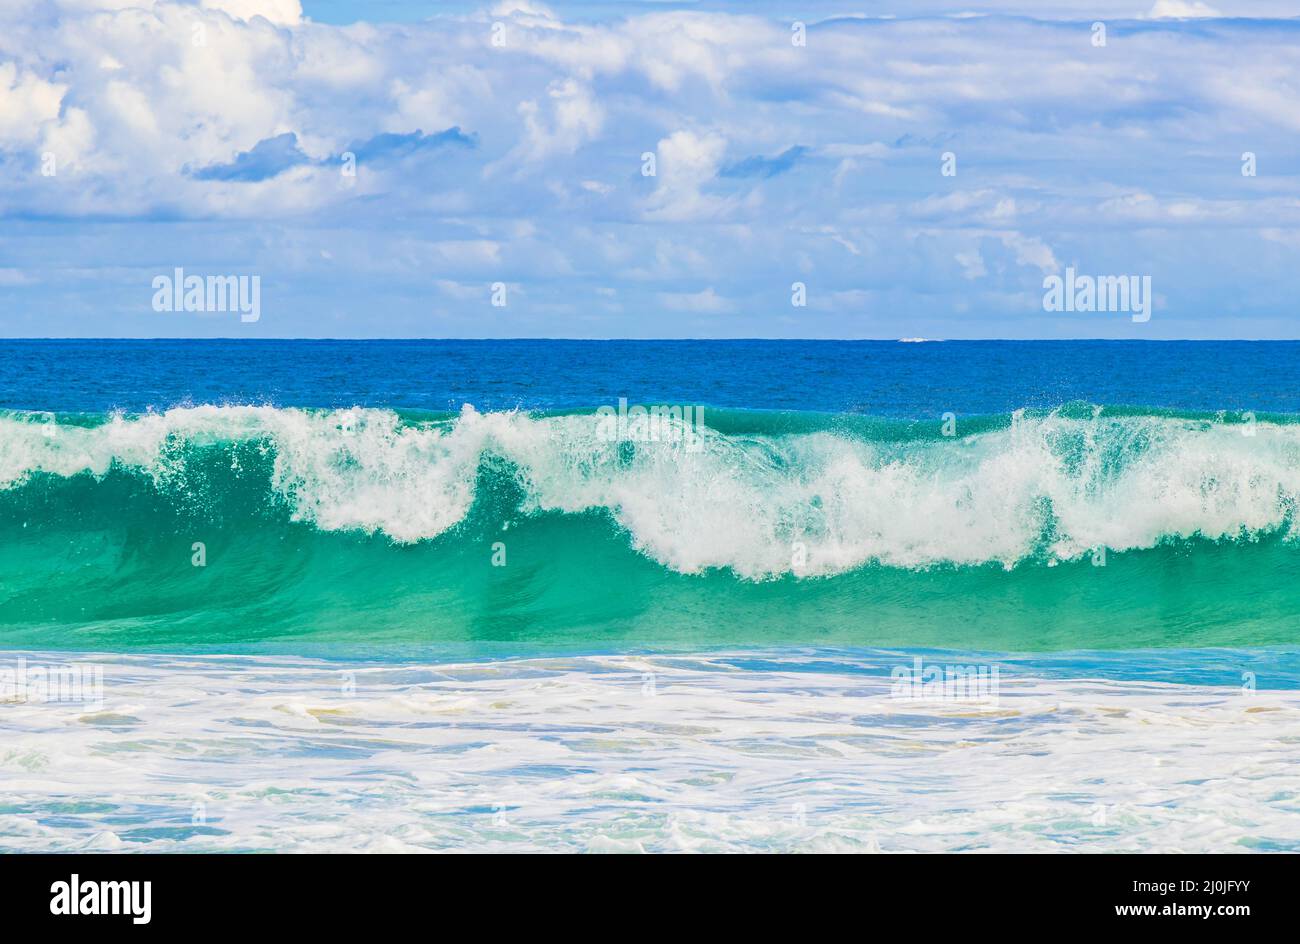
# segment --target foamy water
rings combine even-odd
[[[919,701],[898,698],[890,671],[911,661],[902,655],[783,651],[674,657],[596,656],[446,665],[361,665],[278,658],[8,653],[0,666],[74,663],[103,666],[103,706],[38,703],[12,696],[0,709],[0,847],[5,850],[320,851],[1238,851],[1300,849],[1300,693],[1219,687],[1000,673],[995,700]]]
[[[407,422],[388,409],[321,411],[265,407],[200,406],[135,417],[114,415],[98,426],[71,425],[36,414],[0,414],[0,489],[20,487],[35,474],[105,476],[113,467],[141,471],[169,494],[187,496],[193,488],[188,468],[193,448],[253,442],[273,456],[268,495],[289,505],[294,519],[325,531],[379,532],[402,544],[432,539],[463,522],[475,499],[476,479],[489,456],[509,463],[523,491],[522,513],[605,511],[625,530],[636,550],[674,571],[693,573],[720,567],[746,578],[840,574],[873,561],[896,567],[998,563],[1008,566],[1037,554],[1054,561],[1077,560],[1100,546],[1121,552],[1188,538],[1233,539],[1292,533],[1293,510],[1300,495],[1300,424],[1232,424],[1159,416],[1108,416],[1099,407],[1091,418],[1015,413],[1006,428],[955,438],[875,440],[830,430],[794,435],[725,435],[703,428],[691,449],[675,441],[636,446],[602,437],[598,417],[480,413],[467,405],[454,421]]]

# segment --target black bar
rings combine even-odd
[[[863,927],[883,928],[901,918],[953,932],[1001,928],[1054,934],[1098,927],[1201,927],[1217,934],[1252,927],[1290,927],[1295,913],[1291,858],[1283,856],[870,856],[813,870],[808,888],[783,875],[787,863],[776,863],[757,885],[733,861],[711,894],[680,872],[699,865],[678,863],[661,876],[649,875],[630,865],[627,875],[600,868],[611,877],[602,883],[577,865],[581,883],[560,887],[554,862],[541,875],[535,862],[483,862],[461,857],[439,863],[383,856],[34,855],[0,859],[9,930],[112,927],[130,934],[194,929],[209,933],[281,929],[294,933],[374,930],[405,919],[461,914],[492,927],[513,915],[576,931],[594,917],[653,921],[652,912],[672,925],[708,904],[713,924],[748,921],[775,911],[802,912],[816,927],[835,911]],[[121,914],[53,914],[52,908],[64,907],[74,873],[87,909],[101,897],[101,882],[148,883],[148,922],[143,921],[145,885],[117,888]]]

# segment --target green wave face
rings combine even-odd
[[[1196,417],[1078,408],[1045,415],[990,418],[944,426],[798,414],[708,413],[698,429],[607,436],[594,417],[464,413],[457,417],[402,416],[386,411],[313,412],[271,408],[201,407],[142,417],[66,417],[0,415],[0,646],[16,648],[290,650],[338,648],[352,653],[461,645],[532,649],[679,648],[778,645],[912,646],[1000,651],[1294,644],[1300,595],[1291,523],[1300,483],[1300,428],[1277,418]]]

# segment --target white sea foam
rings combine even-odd
[[[271,488],[288,502],[294,517],[324,530],[380,531],[400,543],[436,537],[464,519],[474,501],[477,471],[486,456],[511,462],[525,491],[525,512],[607,510],[638,550],[670,568],[688,573],[721,566],[749,578],[836,573],[874,561],[899,567],[996,562],[1008,566],[1037,554],[1052,560],[1078,559],[1097,546],[1117,550],[1145,548],[1171,538],[1241,539],[1289,529],[1300,486],[1300,426],[1260,423],[1247,426],[1153,416],[1017,416],[1010,427],[961,437],[898,442],[876,441],[830,431],[777,435],[724,435],[704,428],[701,449],[684,449],[679,442],[619,443],[600,436],[592,416],[537,417],[522,413],[480,413],[469,407],[449,423],[406,423],[391,411],[366,409],[326,412],[260,407],[204,406],[111,421],[95,427],[60,425],[52,436],[32,416],[0,415],[0,485],[17,486],[34,472],[104,475],[114,464],[151,474],[162,486],[184,481],[186,455],[178,443],[262,442],[275,454]]]
[[[0,850],[306,851],[547,850],[582,851],[1238,851],[1300,847],[1294,798],[1300,788],[1300,694],[1181,685],[1001,675],[997,705],[928,704],[891,697],[891,666],[911,661],[902,655],[787,652],[677,657],[589,657],[430,666],[362,666],[298,660],[143,655],[51,657],[104,665],[103,709],[23,702],[0,705]]]

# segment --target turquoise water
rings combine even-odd
[[[1072,404],[1060,409],[944,421],[706,408],[699,428],[667,424],[657,437],[606,437],[594,412],[431,413],[226,406],[108,415],[0,414],[0,572],[4,573],[0,645],[10,648],[153,649],[355,653],[567,651],[779,646],[916,647],[1008,652],[1107,649],[1279,646],[1295,643],[1300,609],[1300,559],[1292,533],[1300,476],[1300,428],[1288,416],[1186,413]]]
[[[1300,458],[1295,344],[640,342],[27,342],[0,342],[0,841],[4,850],[292,851],[1275,851],[1299,849],[1295,779],[1300,680],[1300,552],[1295,535]],[[660,422],[617,422],[621,402],[679,407]],[[950,691],[899,684],[937,670],[968,681]]]

